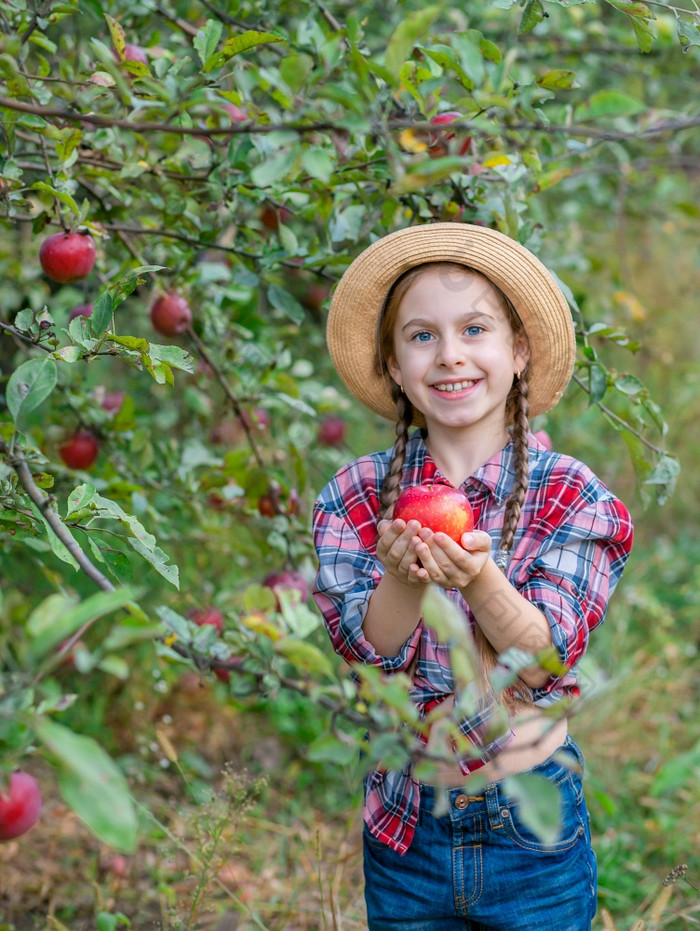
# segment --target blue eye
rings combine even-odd
[[[413,335],[413,340],[423,342],[427,342],[432,338],[431,334],[427,331],[421,331]]]
[[[474,337],[480,335],[484,330],[483,326],[477,325],[472,325],[467,327],[465,331],[469,336]]]

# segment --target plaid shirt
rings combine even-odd
[[[542,610],[550,625],[553,643],[568,673],[551,677],[543,687],[531,690],[536,704],[548,704],[578,693],[575,665],[585,653],[590,631],[603,621],[609,597],[616,586],[632,547],[633,530],[628,510],[583,463],[544,448],[532,434],[529,438],[529,483],[506,575],[518,592]],[[385,569],[376,557],[379,493],[391,459],[392,449],[356,459],[338,471],[316,500],[313,518],[314,540],[320,564],[313,595],[323,615],[334,649],[349,663],[376,664],[388,673],[406,670],[415,659],[412,696],[422,717],[454,692],[448,649],[421,620],[396,656],[379,656],[363,633],[362,625],[368,602]],[[409,848],[418,818],[419,800],[418,784],[408,763],[402,772],[377,769],[367,779],[364,818],[372,834],[401,854]],[[505,504],[514,484],[513,445],[509,443],[461,485],[473,508],[476,528],[490,533],[495,554],[503,523]],[[501,706],[487,705],[459,725],[473,747],[473,754],[458,761],[465,776],[493,758],[511,738],[511,731],[502,732]],[[419,431],[413,431],[407,449],[401,485],[448,483],[429,454]],[[462,608],[473,627],[474,618],[458,589],[445,593]],[[492,733],[499,720],[501,733]]]

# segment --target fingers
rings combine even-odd
[[[490,554],[491,540],[487,533],[480,531],[462,535],[462,546],[443,533],[434,533],[427,528],[421,528],[415,547],[415,552],[430,581],[443,587],[465,587],[479,574]]]
[[[391,521],[381,521],[378,525],[379,538],[377,544],[377,555],[388,571],[405,581],[416,581],[423,580],[423,574],[416,571],[420,569],[415,552],[415,543],[420,526],[419,522],[414,520],[408,522],[398,519]]]

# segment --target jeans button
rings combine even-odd
[[[459,810],[463,810],[467,808],[469,804],[469,797],[465,794],[462,793],[457,796],[454,801],[455,807]]]

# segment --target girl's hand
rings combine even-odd
[[[387,571],[399,581],[405,584],[425,584],[431,580],[419,574],[421,566],[417,559],[415,546],[422,542],[418,534],[422,527],[417,520],[404,521],[400,519],[394,520],[381,520],[378,525],[377,557],[382,563]]]
[[[420,562],[409,569],[410,573],[419,581],[436,584],[445,589],[454,588],[462,589],[469,585],[481,572],[489,558],[492,542],[489,534],[482,531],[473,531],[462,536],[462,546],[443,533],[436,533],[422,526],[418,532],[418,538],[414,545],[415,554]]]

